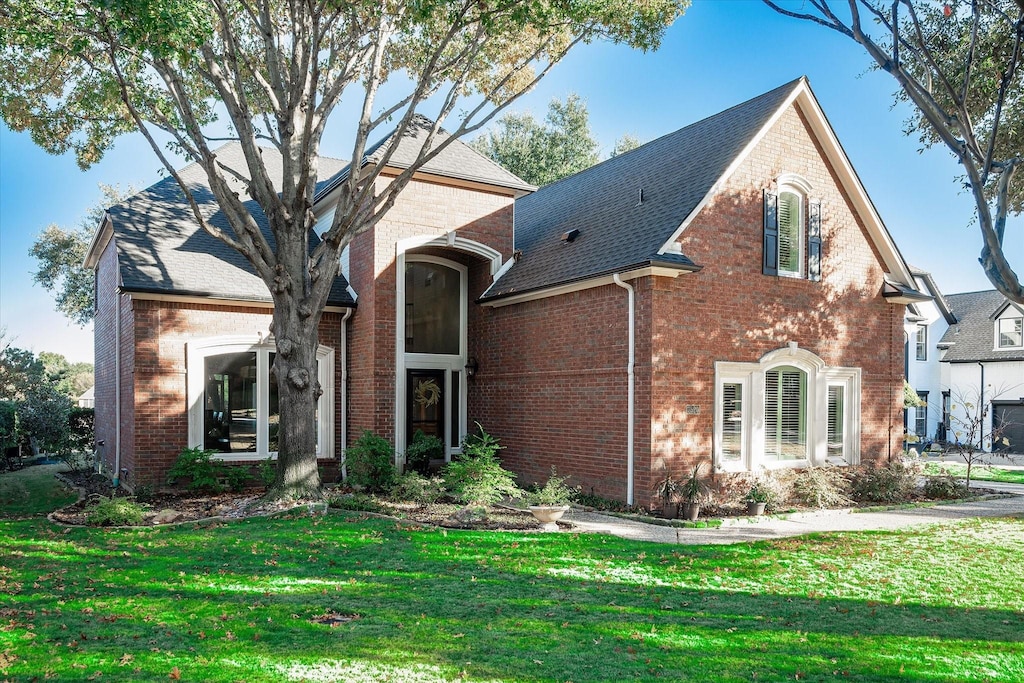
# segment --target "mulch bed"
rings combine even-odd
[[[150,507],[143,525],[154,526],[160,523],[157,515],[160,511],[172,510],[180,514],[174,522],[188,522],[211,518],[238,519],[253,516],[270,514],[302,506],[303,504],[267,502],[260,499],[263,491],[254,489],[237,493],[228,492],[216,494],[198,495],[193,492],[165,489],[157,491],[147,503]],[[455,504],[438,503],[429,505],[383,502],[381,513],[417,523],[448,528],[483,530],[537,530],[540,523],[528,512],[501,507],[488,507],[484,513]],[[78,502],[49,515],[53,521],[73,525],[88,525],[86,507],[93,496],[100,495],[109,497],[112,493],[110,480],[100,474],[86,473],[67,473],[60,476],[69,484],[85,493]]]

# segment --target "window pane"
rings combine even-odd
[[[254,452],[256,448],[256,416],[257,384],[256,355],[253,351],[209,356],[205,359],[204,444],[206,448],[220,452]]]
[[[921,361],[927,361],[927,327],[924,325],[918,325],[916,333],[916,360]]]
[[[743,422],[742,407],[742,383],[725,383],[722,389],[723,400],[722,405],[722,457],[724,461],[737,461],[741,459],[743,438],[742,429]]]
[[[827,445],[827,453],[829,458],[842,458],[844,454],[844,387],[838,385],[828,386]]]
[[[927,437],[927,402],[928,392],[918,392],[918,398],[922,401],[923,405],[915,407],[915,434],[919,437],[923,439]]]
[[[766,437],[765,454],[766,459],[785,460],[806,459],[806,374],[796,368],[784,367],[768,371],[765,377],[765,433]]]
[[[789,192],[782,192],[779,197],[779,270],[792,273],[800,273],[802,268],[800,263],[802,232],[801,200],[800,196]]]
[[[461,288],[459,271],[442,265],[424,262],[407,263],[406,272],[405,351],[413,353],[458,354],[460,350],[460,318]]]
[[[279,429],[280,421],[278,384],[273,378],[269,382],[269,414],[268,437],[268,451],[272,453],[279,451]],[[269,355],[269,368],[272,370],[276,354],[271,352]]]
[[[451,381],[450,408],[450,433],[449,444],[452,448],[456,448],[461,444],[460,424],[460,372],[454,371],[450,373]]]
[[[999,322],[999,347],[1018,347],[1022,345],[1022,319],[1018,318],[1002,319]]]

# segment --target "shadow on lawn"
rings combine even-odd
[[[274,664],[333,661],[440,667],[437,677],[450,679],[464,670],[469,678],[588,681],[662,677],[677,680],[771,680],[829,676],[840,671],[864,680],[958,681],[982,662],[994,675],[1024,654],[1024,614],[1012,609],[938,607],[865,600],[654,585],[660,578],[693,579],[702,572],[757,562],[764,557],[784,561],[801,551],[761,546],[664,548],[608,538],[409,531],[381,521],[351,524],[332,518],[246,522],[215,529],[150,530],[130,533],[80,529],[65,534],[38,523],[0,523],[0,554],[5,557],[0,586],[17,607],[3,619],[35,633],[32,642],[13,648],[25,662],[51,663],[53,648],[82,660],[115,659],[130,651],[144,675],[164,677],[170,661],[151,650],[180,653],[179,667],[193,679],[282,678]],[[594,580],[550,573],[572,562],[599,568],[613,580]],[[359,617],[339,628],[313,623],[314,617],[329,611]],[[226,660],[256,662],[253,674],[225,669]]]

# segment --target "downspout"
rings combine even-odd
[[[980,368],[979,401],[978,406],[980,422],[980,433],[978,434],[979,442],[979,447],[984,450],[985,418],[985,367],[982,361],[977,361]]]
[[[341,348],[342,346],[340,395],[341,409],[341,448],[340,476],[342,481],[347,480],[346,462],[347,444],[347,331],[347,322],[350,318],[354,309],[347,308],[341,321]]]
[[[622,281],[618,273],[614,273],[612,278],[615,284],[627,290],[628,296],[628,356],[627,375],[628,379],[627,398],[627,494],[626,501],[627,505],[634,505],[634,413],[635,391],[635,321],[634,288]]]
[[[120,482],[121,460],[121,404],[122,400],[121,391],[121,300],[122,294],[115,290],[115,353],[114,357],[115,383],[115,462],[112,483],[114,488],[118,488]]]

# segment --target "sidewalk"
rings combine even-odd
[[[662,543],[691,545],[704,544],[729,544],[789,537],[819,532],[834,531],[891,530],[918,525],[949,522],[961,519],[979,517],[1024,516],[1024,485],[979,482],[980,487],[1020,494],[1014,497],[965,503],[880,512],[856,513],[848,511],[824,511],[799,515],[791,520],[767,517],[749,523],[713,528],[678,528],[654,525],[597,513],[572,511],[562,518],[584,532],[609,534],[629,539]]]

